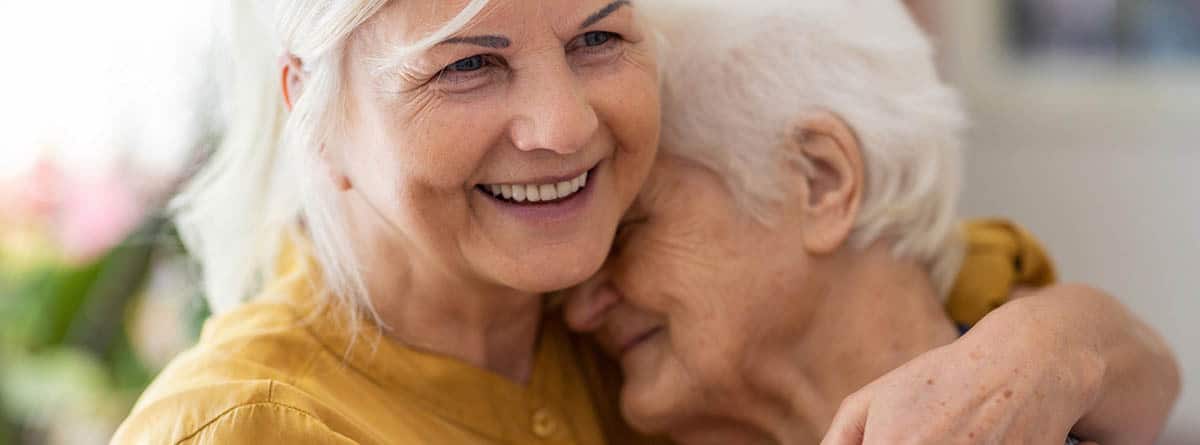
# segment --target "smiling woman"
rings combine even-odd
[[[220,316],[209,322],[199,345],[168,368],[143,397],[117,435],[115,443],[533,443],[602,443],[624,433],[610,406],[593,397],[579,351],[556,318],[545,319],[543,294],[578,284],[597,271],[607,254],[619,221],[649,173],[659,136],[658,80],[654,45],[630,1],[471,0],[454,2],[305,0],[280,2],[263,11],[239,1],[238,71],[229,141],[175,205],[182,234],[203,265],[208,293]],[[274,34],[256,20],[265,15],[273,24]]]

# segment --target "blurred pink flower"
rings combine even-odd
[[[93,178],[68,180],[62,190],[57,221],[58,237],[67,258],[73,261],[86,262],[102,254],[120,242],[140,221],[144,212],[143,204],[131,186],[114,173]]]
[[[50,159],[43,159],[27,172],[0,185],[0,211],[2,222],[12,230],[22,230],[29,233],[43,233],[52,238],[64,257],[70,262],[87,262],[102,254],[117,244],[138,224],[144,213],[144,200],[129,181],[134,180],[137,175],[125,175],[115,170],[79,178],[65,174],[59,164]]]
[[[57,164],[50,160],[44,159],[34,165],[29,171],[0,183],[0,211],[4,221],[10,224],[44,226],[50,223],[57,212],[61,185],[63,181],[62,174]]]

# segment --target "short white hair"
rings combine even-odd
[[[962,168],[960,132],[966,121],[956,93],[940,80],[934,63],[932,46],[899,0],[758,0],[740,3],[726,0],[657,0],[644,3],[647,17],[666,38],[660,64],[664,69],[663,151],[700,163],[724,177],[744,208],[767,223],[771,218],[766,208],[785,194],[777,181],[783,146],[793,126],[815,112],[834,112],[855,131],[865,160],[866,182],[859,217],[849,241],[860,249],[882,239],[892,241],[896,255],[925,263],[938,290],[944,296],[952,284],[963,254],[956,223]]]
[[[364,311],[375,317],[347,229],[347,225],[336,206],[336,190],[325,174],[320,159],[321,149],[338,149],[334,143],[343,123],[344,57],[349,37],[387,4],[389,0],[229,0],[227,12],[231,22],[228,46],[232,65],[225,76],[228,122],[224,141],[205,167],[172,204],[178,229],[189,251],[202,265],[205,293],[214,312],[226,312],[257,293],[274,272],[285,248],[307,249],[311,238],[312,253],[321,265],[324,297],[333,296],[353,312]],[[281,93],[279,57],[287,54],[301,59],[306,77],[303,93],[288,112]],[[437,31],[403,49],[420,52],[468,24],[488,4],[488,0],[471,0],[460,13]]]

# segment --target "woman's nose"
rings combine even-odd
[[[536,79],[526,79],[525,94],[515,94],[517,114],[514,120],[511,137],[515,147],[523,151],[547,150],[560,154],[571,154],[583,149],[595,135],[600,125],[598,117],[590,102],[583,83],[564,61],[560,66],[549,68]]]
[[[584,285],[569,295],[564,305],[564,315],[569,328],[580,333],[591,333],[603,326],[609,313],[620,302],[621,297],[614,287],[606,282],[598,285]]]

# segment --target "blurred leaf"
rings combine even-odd
[[[188,334],[193,341],[197,341],[202,331],[204,323],[212,316],[211,309],[208,304],[207,300],[202,293],[197,293],[193,300],[192,304],[188,305],[188,311],[187,318],[190,322]]]
[[[150,383],[154,377],[154,372],[147,368],[133,350],[128,337],[123,329],[118,336],[108,360],[113,380],[113,389],[129,396],[132,402]]]
[[[46,269],[34,272],[15,287],[15,291],[0,302],[0,322],[4,326],[0,331],[0,336],[7,344],[18,344],[33,349],[48,347],[62,343],[80,308],[85,302],[89,291],[103,267],[103,261],[76,268],[63,267]]]
[[[3,408],[3,406],[0,406],[0,445],[16,444],[17,426]]]
[[[123,325],[126,311],[130,302],[142,287],[149,271],[155,249],[165,244],[159,240],[167,221],[161,218],[151,218],[104,257],[102,272],[93,279],[90,299],[84,302],[81,312],[70,328],[70,343],[80,345],[100,355],[108,355],[115,344],[116,337],[124,333]]]

